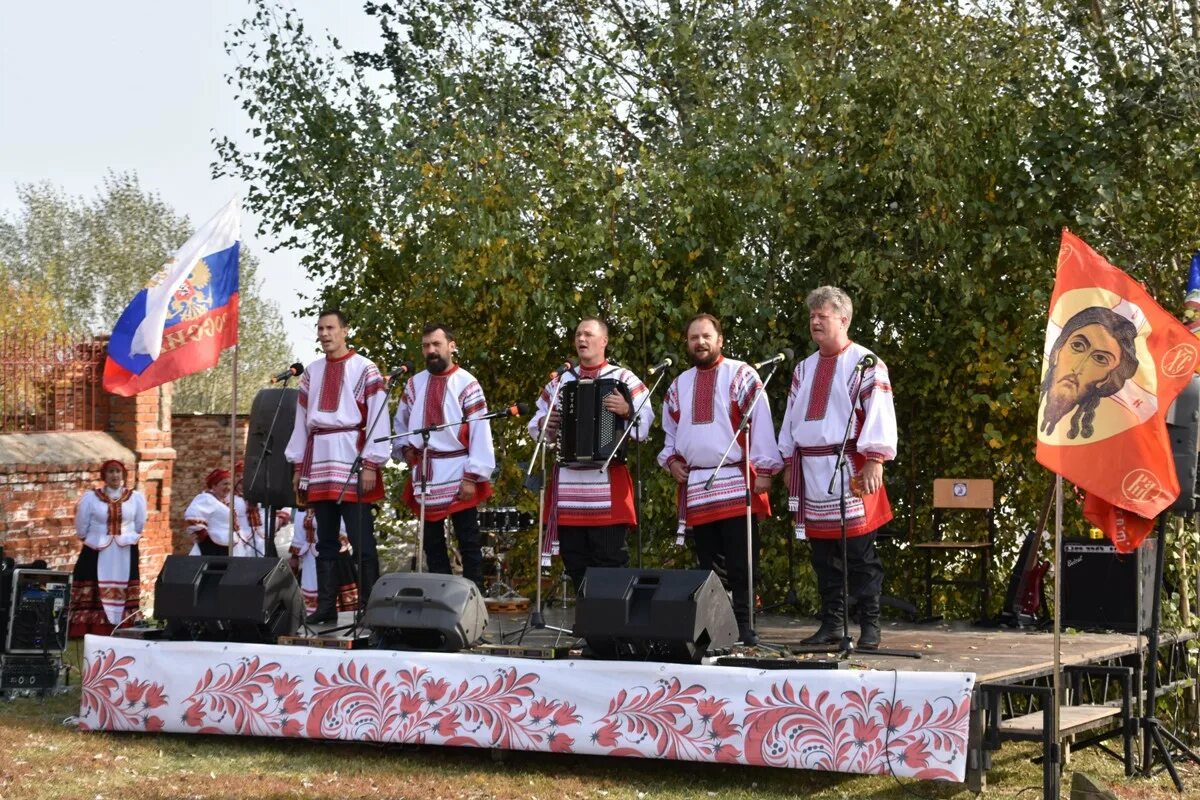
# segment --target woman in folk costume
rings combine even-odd
[[[297,510],[289,552],[289,564],[294,572],[299,573],[301,590],[307,614],[311,614],[316,610],[318,599],[316,517],[303,509]],[[358,593],[355,567],[344,522],[338,535],[341,545],[334,572],[336,591],[336,611],[355,611],[358,605]]]
[[[88,633],[106,635],[123,622],[135,621],[139,616],[140,589],[138,544],[146,521],[146,500],[141,492],[125,487],[127,470],[119,460],[108,460],[101,467],[103,486],[85,492],[78,502],[75,518],[76,533],[84,544],[74,568],[71,600],[72,616],[69,634],[74,638]]]
[[[235,465],[233,491],[241,502],[238,514],[239,529],[244,535],[251,551],[244,554],[261,557],[266,555],[265,530],[262,514],[262,508],[256,503],[248,503],[244,497],[244,461],[238,461]]]
[[[292,511],[287,508],[280,508],[275,513],[276,523],[274,533],[274,541],[276,548],[276,552],[282,558],[290,558],[289,549],[293,539],[294,528],[292,524]]]
[[[206,490],[195,497],[185,511],[184,515],[187,531],[194,543],[189,555],[220,556],[255,556],[253,534],[242,530],[239,519],[245,517],[244,504],[241,498],[232,494],[232,480],[229,470],[215,469],[206,478]],[[230,503],[232,499],[235,510],[232,529],[230,523]],[[232,552],[228,549],[232,538],[233,544]]]

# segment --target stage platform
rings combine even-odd
[[[921,659],[855,653],[844,663],[823,655],[791,656],[786,650],[815,628],[815,622],[771,615],[758,619],[759,635],[775,650],[735,648],[731,656],[749,658],[744,667],[582,659],[574,637],[549,629],[532,629],[519,636],[528,614],[492,614],[485,639],[492,644],[575,648],[567,658],[539,659],[478,653],[435,653],[252,644],[160,641],[88,636],[85,642],[80,724],[83,729],[268,736],[427,744],[735,763],[969,782],[981,778],[980,710],[974,689],[977,683],[1023,682],[1050,675],[1052,637],[1047,633],[973,627],[954,623],[927,625],[885,623],[884,647],[920,653]],[[1082,633],[1063,636],[1063,665],[1103,662],[1135,653],[1137,640],[1129,635]],[[547,626],[570,627],[573,608],[546,607]],[[765,663],[782,655],[790,660],[780,669]]]
[[[883,648],[920,654],[921,658],[873,655],[865,651],[855,651],[848,661],[853,668],[926,672],[974,672],[979,682],[994,683],[1020,682],[1050,675],[1053,667],[1052,635],[1048,632],[997,627],[983,627],[960,621],[920,624],[883,621]],[[1063,666],[1097,663],[1131,655],[1136,651],[1136,638],[1129,634],[1078,632],[1063,635],[1061,657]],[[819,626],[816,620],[768,614],[756,618],[756,627],[763,644],[785,649],[796,646]],[[528,614],[492,614],[485,640],[492,643],[515,639],[514,635],[525,623]],[[570,628],[573,621],[573,608],[557,605],[545,608],[544,615],[547,626]],[[546,630],[531,630],[524,642],[545,645],[574,641],[571,637]],[[824,660],[831,656],[821,654],[788,655],[789,658]],[[850,633],[857,640],[858,626],[852,623]]]

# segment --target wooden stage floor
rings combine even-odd
[[[1053,662],[1053,635],[1049,632],[975,626],[966,622],[945,622],[918,624],[885,620],[883,624],[883,648],[919,653],[921,658],[873,655],[857,650],[849,659],[850,668],[919,671],[957,671],[974,672],[979,682],[1016,682],[1050,674]],[[1137,640],[1132,634],[1079,632],[1062,634],[1061,658],[1063,665],[1096,663],[1136,652]],[[794,646],[818,627],[816,620],[775,615],[762,615],[755,620],[761,643],[783,647]],[[513,643],[528,617],[528,613],[492,613],[485,637],[489,643]],[[524,645],[573,645],[577,641],[568,633],[534,629],[525,634]],[[570,628],[575,609],[556,603],[543,610],[547,626]],[[804,654],[789,657],[825,659],[824,655]],[[852,624],[851,633],[857,639],[857,625]]]

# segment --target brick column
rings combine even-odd
[[[141,559],[140,568],[144,591],[149,592],[166,556],[174,552],[170,512],[173,471],[176,454],[172,446],[171,416],[170,409],[172,388],[170,383],[131,397],[107,394],[107,429],[110,434],[134,453],[137,461],[136,485],[147,499],[147,521],[139,547]]]

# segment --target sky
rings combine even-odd
[[[244,131],[246,119],[226,82],[234,61],[223,51],[227,31],[251,12],[247,0],[109,0],[105,2],[0,0],[0,215],[17,212],[19,184],[49,182],[72,196],[94,197],[108,171],[137,173],[143,190],[155,193],[198,228],[234,195],[246,196],[240,180],[211,178],[215,136],[228,136],[246,146],[252,143]],[[267,252],[274,241],[258,232],[258,218],[244,213],[241,240],[260,260],[264,294],[279,307],[295,357],[304,360],[315,354],[314,320],[296,317],[306,294],[317,289],[301,270],[297,252]],[[326,29],[349,48],[372,48],[378,42],[377,25],[356,0],[292,0],[315,40]]]

